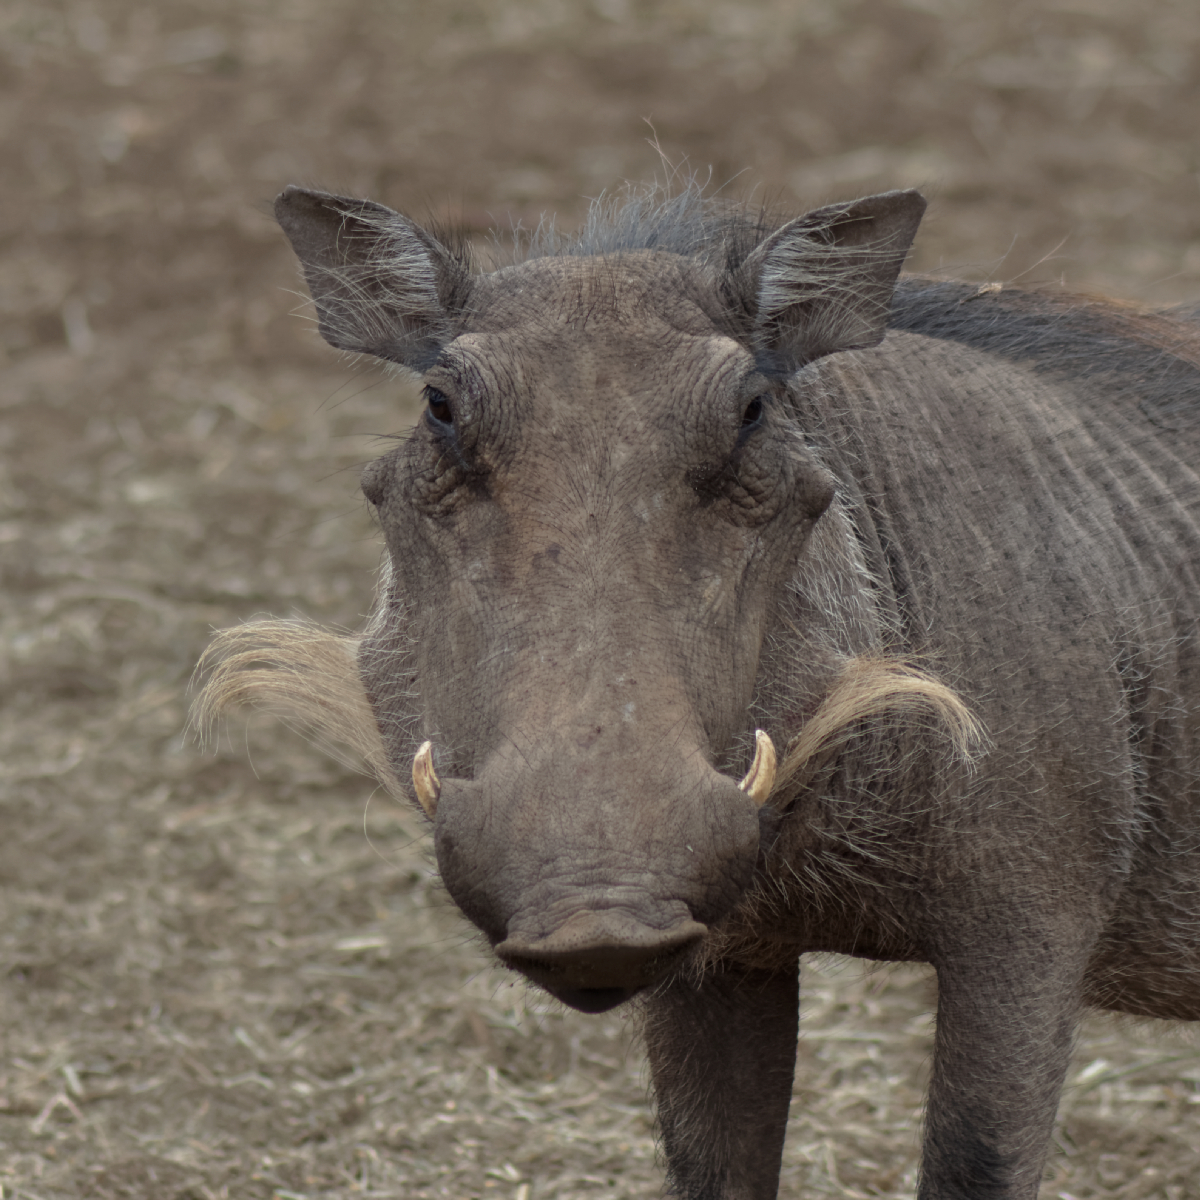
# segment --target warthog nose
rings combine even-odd
[[[655,929],[618,910],[578,912],[547,936],[529,939],[516,932],[496,947],[497,956],[511,968],[516,969],[569,1005],[590,1012],[605,1011],[631,996],[638,990],[658,980],[683,952],[706,935],[707,927],[693,920],[684,920],[666,929]]]

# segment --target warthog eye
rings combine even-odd
[[[431,419],[441,425],[453,425],[453,415],[449,401],[445,394],[436,388],[426,386],[423,391],[428,407],[428,412]]]
[[[755,397],[748,405],[743,415],[741,426],[743,431],[757,424],[762,416],[764,405],[762,397]]]

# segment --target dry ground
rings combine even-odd
[[[496,1196],[516,1200],[654,1196],[659,1182],[641,1058],[623,1019],[562,1013],[492,969],[439,891],[417,821],[268,721],[231,726],[216,753],[201,754],[184,734],[187,677],[211,630],[270,610],[354,625],[369,603],[378,547],[356,491],[355,467],[413,418],[404,387],[344,365],[293,316],[293,265],[263,206],[286,181],[322,183],[483,228],[581,211],[581,197],[658,167],[643,118],[651,118],[666,152],[789,207],[901,184],[925,183],[935,202],[912,265],[980,278],[1057,280],[1158,303],[1200,298],[1199,14],[1193,0],[663,0],[346,0],[5,1],[0,6],[0,314],[4,375],[0,398],[0,830],[0,1187],[6,1197],[174,1200]],[[909,1195],[929,1034],[928,981],[915,970],[865,976],[848,963],[806,964],[804,1032],[781,1195]],[[1044,1196],[1200,1198],[1200,1047],[1180,1033],[1090,1021],[1080,1042]]]

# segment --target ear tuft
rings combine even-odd
[[[889,192],[848,203],[824,207],[797,218],[771,235],[751,254],[739,272],[741,292],[751,291],[756,312],[755,334],[761,348],[797,366],[837,351],[868,348],[881,342],[886,330],[896,280],[926,207],[925,198],[915,190]]]
[[[465,267],[443,245],[409,219],[377,203],[289,186],[275,200],[275,216],[300,260],[318,313],[320,333],[336,348],[366,353],[416,369],[433,357],[447,336],[454,308],[463,303],[469,278]]]

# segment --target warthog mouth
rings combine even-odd
[[[528,942],[518,934],[497,945],[496,952],[505,965],[519,972],[570,1007],[589,1013],[605,1012],[665,977],[706,934],[706,926],[687,919],[666,930],[653,929],[610,912],[580,912],[549,936]]]
[[[609,1011],[633,997],[652,981],[629,986],[573,986],[562,969],[530,959],[505,956],[505,965],[517,971],[563,1004],[586,1014],[597,1014]],[[666,973],[672,963],[682,956],[682,951],[665,956],[656,977]]]
[[[610,975],[609,964],[598,962],[592,970],[581,970],[578,966],[566,967],[519,955],[505,954],[502,959],[506,966],[517,971],[568,1006],[586,1013],[602,1013],[631,998],[644,988],[657,982],[679,962],[694,943],[690,941],[669,951],[637,964],[635,978],[619,983]],[[590,978],[596,982],[583,983],[581,978]]]
[[[566,989],[549,992],[557,999],[571,1008],[589,1015],[603,1014],[632,998],[641,989],[601,988],[583,989]]]

